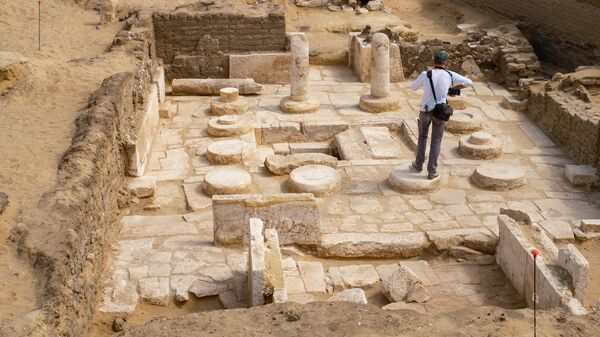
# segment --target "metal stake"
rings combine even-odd
[[[539,255],[539,251],[535,249],[534,248],[531,252],[532,255],[534,260],[533,281],[533,299],[534,321],[534,337],[537,337],[537,299],[536,282],[537,256]]]
[[[41,4],[42,0],[38,0],[38,50],[41,50]]]

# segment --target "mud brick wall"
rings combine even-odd
[[[254,13],[246,14],[241,10],[237,12],[217,11],[210,10],[203,12],[160,12],[153,15],[157,56],[163,60],[168,81],[177,78],[229,78],[229,53],[240,53],[282,51],[286,50],[285,18],[284,13],[279,7],[265,9],[262,13]]]

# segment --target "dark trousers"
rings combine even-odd
[[[428,173],[436,173],[438,166],[438,159],[441,149],[441,143],[443,136],[445,122],[434,118],[432,113],[430,112],[421,111],[419,116],[418,127],[418,146],[416,160],[416,164],[420,167],[422,167],[425,161],[425,155],[429,130],[430,125],[432,124],[432,136],[429,154],[429,158],[427,168]]]

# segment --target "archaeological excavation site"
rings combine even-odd
[[[0,0],[0,331],[0,336],[62,337],[323,336],[468,336],[499,337],[600,336],[600,0],[109,0]]]

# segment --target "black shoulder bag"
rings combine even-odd
[[[434,86],[432,79],[432,70],[427,71],[427,76],[429,80],[434,98],[436,102],[436,104],[432,112],[433,115],[436,119],[444,121],[448,121],[453,114],[453,108],[446,103],[437,103],[437,99]]]

